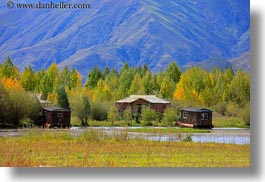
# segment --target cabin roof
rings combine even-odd
[[[170,104],[170,102],[163,99],[159,98],[154,95],[130,95],[129,97],[116,101],[116,103],[131,103],[139,99],[142,99],[150,103],[157,103],[166,104]]]
[[[71,111],[68,109],[54,106],[50,106],[50,107],[43,108],[44,110],[51,111]]]
[[[213,111],[205,108],[198,109],[196,108],[186,107],[188,108],[182,108],[181,111],[185,111],[194,112],[211,112]]]

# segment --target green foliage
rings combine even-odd
[[[141,116],[142,120],[144,124],[144,125],[148,126],[152,126],[154,124],[151,122],[158,121],[160,117],[158,113],[154,110],[149,108],[145,108],[142,113]]]
[[[123,112],[123,119],[124,119],[126,124],[129,125],[133,124],[132,123],[132,112],[130,108],[126,108]]]
[[[96,67],[92,69],[88,75],[85,85],[88,88],[94,88],[96,87],[99,80],[104,78],[103,75],[103,73],[101,71],[98,67]]]
[[[161,93],[163,98],[172,99],[174,91],[175,85],[173,81],[169,76],[165,76],[161,84],[160,90],[160,94]]]
[[[112,126],[113,124],[114,126],[114,122],[118,120],[118,111],[116,106],[114,105],[112,105],[109,110],[108,112],[108,116],[107,117],[109,122],[110,120]]]
[[[19,73],[18,68],[14,65],[9,57],[8,57],[5,62],[1,65],[0,66],[0,79],[4,77],[8,78],[17,79],[19,78]]]
[[[58,88],[57,93],[57,105],[60,107],[65,108],[69,108],[70,106],[67,93],[66,94],[65,87],[62,85]]]
[[[27,67],[25,67],[25,68],[21,75],[21,81],[20,79],[21,84],[26,91],[31,91],[32,93],[35,89],[37,81],[36,76],[30,65]]]
[[[1,82],[0,83],[0,114],[1,112],[0,117],[0,124],[4,125],[4,124],[9,121],[8,120],[9,112],[11,108],[9,95],[8,93],[3,86]]]
[[[73,116],[79,117],[78,118],[80,122],[81,120],[81,124],[82,126],[86,126],[90,125],[88,123],[89,118],[91,115],[91,106],[90,101],[88,97],[88,96],[79,93],[82,92],[78,90],[79,94],[74,94],[71,96],[70,97],[70,101],[71,109],[73,113]]]
[[[175,64],[177,63],[173,61],[171,62],[170,62],[166,69],[165,74],[170,77],[173,81],[174,83],[178,83],[181,75],[181,71],[177,64]]]
[[[247,104],[241,111],[241,116],[243,120],[245,123],[245,125],[250,126],[250,104]]]
[[[110,107],[108,102],[104,101],[97,101],[99,100],[96,101],[92,103],[91,112],[91,118],[92,120],[103,121],[107,120],[108,113],[109,107]]]
[[[192,135],[190,134],[188,135],[181,140],[183,142],[192,142]]]
[[[172,107],[168,107],[165,111],[163,115],[163,117],[162,121],[164,125],[169,126],[173,126],[178,120],[177,114],[176,110]]]

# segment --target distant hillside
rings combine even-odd
[[[108,0],[90,0],[91,8],[80,10],[57,10],[7,9],[5,0],[0,2],[0,62],[2,62],[9,56],[16,65],[21,69],[30,64],[36,70],[47,67],[53,62],[59,63],[60,68],[65,66],[76,67],[84,77],[93,66],[103,67],[107,66],[119,69],[126,61],[132,66],[146,64],[154,71],[164,69],[170,61],[174,60],[182,67],[192,62],[202,62],[214,57],[222,58],[220,62],[241,56],[244,52],[248,52],[250,48],[249,42],[250,36],[250,6],[248,0],[166,0],[139,0],[128,0],[124,1]],[[79,0],[65,1],[80,4]],[[224,63],[214,62],[213,65],[220,65]],[[234,62],[240,65],[240,60]]]

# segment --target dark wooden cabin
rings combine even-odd
[[[71,111],[72,110],[58,107],[51,106],[53,107],[49,107],[43,108],[43,127],[58,127],[63,128],[68,127],[69,129],[70,125]]]
[[[182,110],[181,108],[181,113],[180,117],[179,122],[177,122],[178,125],[186,127],[199,128],[213,128],[212,121],[212,111],[208,109],[202,108],[203,109],[189,108],[183,108]]]
[[[133,115],[137,113],[140,114],[142,113],[143,108],[148,107],[160,113],[161,114],[163,114],[165,110],[169,105],[170,107],[170,102],[167,101],[159,98],[154,95],[131,95],[131,96],[118,101],[116,101],[116,107],[117,107],[119,112],[123,112],[125,109],[129,108],[133,111],[132,112]]]

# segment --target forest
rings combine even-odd
[[[92,68],[84,80],[80,74],[75,68],[69,69],[66,65],[61,71],[56,63],[52,63],[47,69],[41,69],[35,72],[29,64],[21,73],[8,57],[5,62],[0,65],[0,127],[13,126],[31,126],[40,122],[41,116],[41,107],[36,96],[41,95],[42,100],[49,100],[55,105],[66,108],[71,108],[72,112],[72,118],[77,118],[77,122],[84,126],[88,125],[91,121],[107,121],[112,125],[119,120],[125,120],[129,125],[131,122],[130,113],[120,117],[115,106],[115,101],[133,94],[151,94],[166,99],[171,102],[171,107],[165,112],[164,117],[161,121],[155,117],[152,117],[150,111],[143,112],[143,121],[152,120],[159,120],[158,122],[176,119],[178,111],[181,107],[206,107],[211,109],[221,116],[233,117],[238,118],[244,122],[246,126],[250,126],[250,74],[244,71],[239,68],[235,71],[230,67],[226,69],[213,68],[209,71],[199,67],[190,67],[182,71],[174,61],[170,62],[164,70],[154,73],[145,65],[133,67],[126,62],[120,70],[111,69],[107,67],[103,70],[97,67]]]

